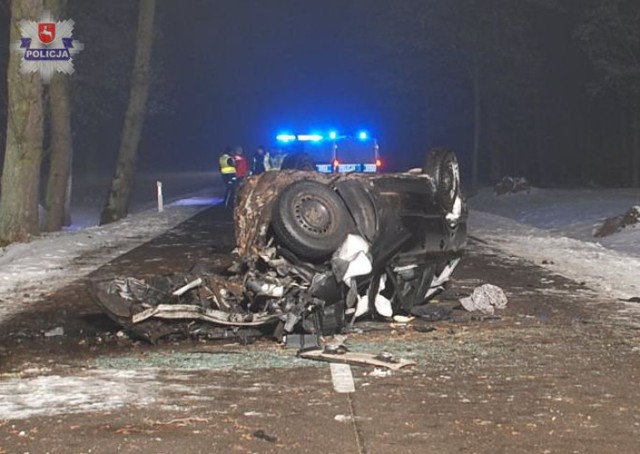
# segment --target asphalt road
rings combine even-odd
[[[620,304],[598,296],[580,284],[549,273],[534,264],[497,254],[475,238],[450,290],[441,296],[439,304],[451,304],[486,281],[506,289],[510,305],[494,320],[480,320],[458,310],[452,320],[403,326],[369,322],[360,325],[362,333],[348,335],[347,342],[352,351],[391,351],[401,357],[416,360],[417,366],[386,375],[364,367],[353,367],[356,391],[345,395],[334,391],[328,364],[295,359],[295,352],[264,339],[250,345],[186,341],[147,345],[118,334],[119,328],[95,309],[87,293],[87,279],[78,281],[0,326],[0,452],[58,453],[157,452],[300,452],[357,453],[552,452],[636,453],[640,436],[639,390],[640,334],[633,316],[622,314]],[[184,270],[199,260],[221,270],[230,264],[234,228],[228,211],[216,206],[99,269],[95,275],[130,275],[139,277]],[[62,336],[45,337],[43,333],[62,326]]]

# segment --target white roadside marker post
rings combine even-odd
[[[163,212],[164,210],[163,198],[162,187],[162,183],[161,181],[157,181],[157,194],[158,212]]]

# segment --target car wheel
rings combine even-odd
[[[441,148],[437,148],[428,152],[422,169],[423,173],[430,175],[433,179],[435,184],[437,202],[444,210],[448,212],[452,210],[460,191],[460,176],[458,162],[454,152],[452,150]]]
[[[285,170],[288,169],[310,171],[315,171],[316,169],[315,164],[311,156],[306,153],[294,153],[296,154],[289,155],[285,157],[282,163],[281,169]]]
[[[272,218],[272,227],[275,235],[282,245],[300,257],[310,259],[320,259],[328,257],[343,243],[347,235],[352,229],[352,221],[344,204],[336,192],[324,184],[315,181],[303,180],[295,182],[284,189],[275,203]]]

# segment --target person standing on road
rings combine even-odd
[[[220,173],[225,185],[229,185],[233,179],[236,175],[236,169],[234,159],[231,153],[230,147],[226,147],[224,152],[219,158],[219,167]]]
[[[224,153],[219,158],[219,168],[221,176],[225,185],[225,191],[224,202],[225,206],[229,206],[230,202],[233,197],[235,184],[236,184],[236,170],[234,158],[233,158],[230,147],[226,147]]]
[[[265,172],[267,170],[269,170],[268,165],[268,158],[269,160],[268,154],[263,146],[259,146],[253,158],[252,175],[258,175]]]
[[[239,183],[245,178],[249,175],[249,164],[248,160],[244,154],[242,147],[239,146],[234,149],[233,155],[233,159],[236,172],[236,177]]]

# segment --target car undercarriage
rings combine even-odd
[[[168,336],[219,338],[246,338],[267,334],[280,339],[289,333],[335,334],[353,326],[356,320],[368,317],[387,319],[410,312],[413,307],[424,304],[444,289],[462,255],[466,242],[466,205],[461,193],[457,160],[451,150],[435,149],[427,155],[423,168],[395,174],[344,174],[330,175],[306,171],[276,171],[249,178],[238,191],[234,211],[236,244],[234,265],[223,273],[212,273],[195,268],[189,272],[142,280],[130,276],[93,282],[93,301],[133,335],[152,341]]]

